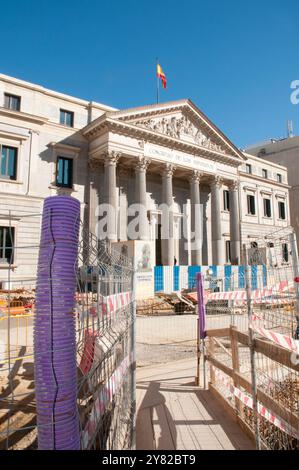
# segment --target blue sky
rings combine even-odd
[[[293,119],[295,133],[299,135],[299,106],[290,103],[290,82],[299,78],[299,1],[253,0],[245,2],[230,0],[215,0],[211,2],[199,0],[138,0],[50,0],[5,1],[1,0],[1,15],[0,72],[86,99],[90,99],[121,108],[154,103],[156,96],[155,57],[159,57],[161,65],[167,77],[167,90],[161,93],[161,102],[189,97],[237,146],[242,147],[269,138],[285,137],[287,119]]]

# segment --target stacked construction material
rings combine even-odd
[[[80,449],[79,429],[76,400],[77,394],[76,348],[74,308],[76,284],[76,262],[77,258],[80,208],[80,201],[68,196],[56,196],[47,198],[44,202],[36,295],[36,313],[34,327],[35,374],[38,435],[38,449]]]

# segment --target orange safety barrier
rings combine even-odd
[[[22,315],[26,314],[26,310],[24,306],[19,306],[15,307],[11,306],[12,307],[0,307],[0,313],[6,315]]]

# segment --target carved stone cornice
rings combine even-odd
[[[163,168],[162,175],[163,177],[167,177],[169,178],[173,176],[175,169],[176,171],[176,166],[170,163],[166,163]]]
[[[104,165],[107,166],[112,165],[116,165],[118,161],[122,154],[120,153],[122,152],[112,151],[107,151],[103,153],[104,159]]]
[[[150,163],[150,159],[147,158],[143,156],[140,156],[137,160],[135,167],[135,171],[138,172],[142,171],[146,171]]]
[[[201,146],[190,141],[174,138],[166,134],[159,133],[147,128],[135,125],[134,123],[117,120],[108,117],[106,118],[99,118],[98,122],[89,125],[83,133],[86,137],[92,139],[101,134],[102,131],[115,132],[121,135],[129,136],[138,139],[139,142],[147,142],[165,146],[171,146],[171,148],[202,157],[212,158],[216,155],[218,161],[231,164],[236,167],[240,165],[240,158],[236,157],[235,152],[237,151],[229,151],[226,153],[222,153],[208,146]],[[244,161],[244,156],[241,160]]]

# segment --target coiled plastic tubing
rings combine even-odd
[[[38,264],[36,295],[36,305],[34,323],[34,360],[37,416],[38,446],[39,450],[73,450],[80,449],[80,443],[79,422],[77,408],[77,381],[75,319],[74,311],[76,286],[76,271],[79,235],[80,213],[80,202],[73,197],[60,195],[46,198],[44,202],[41,229],[41,237]]]

